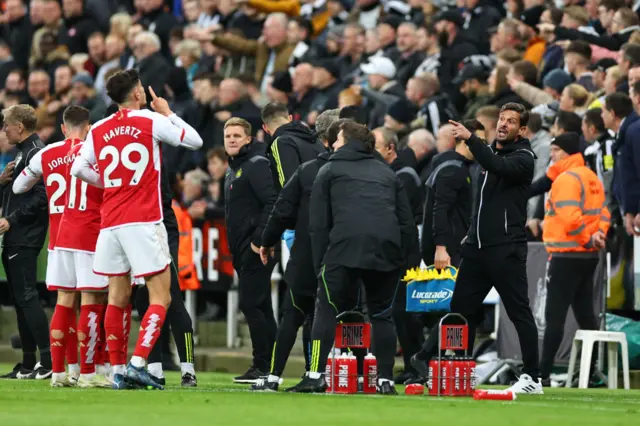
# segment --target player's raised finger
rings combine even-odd
[[[149,87],[149,91],[151,95],[154,100],[157,99],[157,96],[154,91],[152,87],[150,85]]]

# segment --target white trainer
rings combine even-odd
[[[88,375],[81,375],[76,385],[80,388],[112,388],[112,383],[106,379],[105,375],[99,374],[95,374],[90,376]]]
[[[73,385],[68,379],[66,373],[53,373],[51,378],[50,385],[52,387],[59,388],[68,387],[72,387]]]
[[[507,390],[511,391],[516,394],[526,394],[539,395],[544,394],[542,384],[540,379],[536,382],[530,376],[526,374],[522,374],[517,382]]]

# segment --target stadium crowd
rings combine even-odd
[[[509,0],[505,3],[489,0],[315,0],[61,0],[2,1],[0,48],[0,102],[3,108],[26,103],[36,108],[36,133],[45,143],[63,140],[60,128],[65,107],[76,104],[89,110],[92,123],[102,119],[111,103],[105,82],[119,70],[136,69],[144,87],[167,99],[172,111],[197,130],[205,144],[196,152],[169,146],[163,147],[163,167],[171,174],[185,177],[181,203],[194,221],[223,216],[225,201],[224,181],[229,162],[224,147],[225,123],[232,118],[246,119],[257,141],[269,143],[274,135],[260,110],[270,102],[284,103],[295,121],[287,130],[301,138],[314,138],[322,112],[339,109],[377,133],[376,149],[395,171],[409,167],[423,185],[430,177],[436,155],[456,150],[456,126],[448,121],[462,121],[490,143],[495,140],[501,107],[518,103],[529,110],[525,135],[535,156],[534,191],[527,208],[528,240],[542,240],[545,195],[556,176],[550,167],[552,139],[568,134],[562,148],[569,154],[583,153],[585,162],[603,182],[613,223],[622,224],[629,235],[640,234],[640,156],[634,146],[640,135],[640,3],[621,0]],[[18,154],[6,141],[0,141],[0,169]],[[424,193],[410,198],[416,222],[421,223]],[[473,186],[478,184],[477,168],[471,173]]]

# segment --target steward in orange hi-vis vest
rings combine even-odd
[[[564,325],[569,307],[572,307],[579,329],[596,330],[598,325],[594,308],[594,281],[599,260],[599,253],[606,245],[606,234],[610,226],[610,215],[606,206],[604,186],[595,173],[585,165],[584,158],[580,151],[580,138],[578,134],[569,132],[552,139],[550,149],[551,157],[555,164],[549,169],[547,176],[553,181],[546,209],[543,231],[543,241],[547,250],[550,254],[546,272],[546,294],[545,317],[546,323],[540,367],[540,371],[543,385],[550,385],[550,376],[554,363],[556,353],[562,341]],[[592,362],[592,369],[595,364],[595,356]]]
[[[196,266],[193,261],[192,220],[186,209],[181,206],[176,200],[173,200],[172,205],[178,223],[179,235],[178,270],[179,284],[182,291],[189,290],[198,290],[201,286],[197,276]]]
[[[555,175],[548,200],[546,205],[543,238],[544,244],[548,252],[591,252],[599,250],[591,244],[592,235],[599,231],[606,235],[610,225],[610,215],[605,203],[605,195],[604,186],[595,173],[586,167],[582,154],[577,153],[555,163],[548,172],[548,176]]]

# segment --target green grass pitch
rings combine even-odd
[[[276,426],[295,425],[386,425],[393,426],[416,425],[515,426],[578,425],[640,425],[640,391],[607,390],[549,389],[544,396],[524,396],[513,402],[493,401],[475,401],[470,398],[435,398],[424,396],[408,396],[386,397],[374,395],[306,395],[280,393],[260,394],[250,392],[247,385],[233,385],[230,374],[198,373],[199,385],[198,389],[180,389],[178,373],[171,373],[167,376],[168,388],[164,391],[123,391],[68,389],[51,389],[47,381],[16,381],[0,380],[0,426],[20,426],[24,425],[89,426],[97,425],[120,426],[139,425],[150,426],[243,425]],[[296,383],[295,379],[285,381],[285,387]],[[10,365],[0,365],[1,371],[9,370]]]

